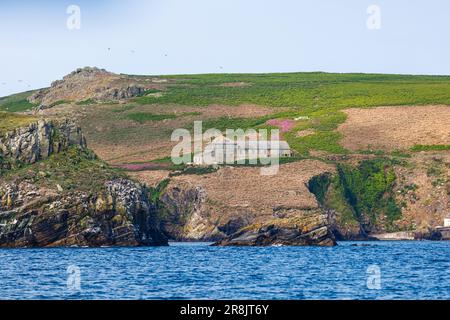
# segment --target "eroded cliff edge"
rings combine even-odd
[[[0,143],[0,247],[94,246],[116,246],[167,245],[167,239],[160,230],[154,206],[149,199],[149,191],[145,186],[132,181],[97,158],[86,146],[86,142],[80,129],[72,121],[64,119],[50,121],[41,119],[1,134]]]
[[[219,245],[261,246],[276,245],[320,245],[327,246],[336,244],[334,236],[330,230],[326,213],[319,205],[313,193],[308,190],[307,183],[312,176],[324,171],[333,171],[333,167],[319,161],[305,160],[284,165],[278,174],[273,176],[261,176],[258,167],[222,167],[208,174],[188,174],[174,175],[153,187],[163,232],[170,238],[179,241],[212,241]]]

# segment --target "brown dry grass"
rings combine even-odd
[[[113,164],[120,164],[134,162],[144,162],[169,156],[172,149],[176,142],[171,142],[170,137],[172,131],[178,128],[191,128],[194,121],[211,119],[225,116],[246,118],[262,116],[273,113],[273,109],[252,105],[243,105],[235,107],[231,106],[215,105],[199,108],[174,105],[147,105],[137,106],[131,110],[122,113],[112,112],[122,107],[116,105],[111,106],[93,106],[89,108],[84,108],[83,114],[79,117],[79,121],[85,133],[90,147],[103,159]],[[147,112],[157,114],[176,114],[178,118],[159,121],[151,121],[143,123],[134,122],[126,117],[127,112]]]
[[[372,149],[390,150],[401,149],[407,149],[417,144],[427,145],[444,144],[450,144],[450,127],[449,123],[450,115],[450,106],[445,106],[408,106],[382,107],[367,109],[352,108],[345,111],[348,116],[348,120],[337,129],[343,134],[342,143],[344,147],[351,150]]]
[[[187,184],[193,186],[200,186],[206,190],[210,211],[219,218],[224,217],[238,217],[242,215],[253,215],[257,222],[264,217],[276,217],[277,211],[283,212],[291,210],[295,212],[317,208],[317,202],[314,195],[309,192],[306,184],[312,176],[325,172],[334,172],[334,166],[315,160],[304,160],[287,164],[281,165],[278,174],[271,176],[261,176],[259,167],[224,167],[214,173],[203,175],[185,175],[173,177],[171,183],[177,185]]]
[[[442,226],[444,219],[450,211],[450,152],[425,153],[416,154],[409,161],[411,165],[405,166],[396,166],[397,182],[396,193],[398,202],[405,204],[402,210],[402,219],[396,223],[402,227],[414,226],[414,229],[424,231],[430,227]],[[410,186],[415,186],[414,190]]]

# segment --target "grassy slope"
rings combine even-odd
[[[44,160],[31,165],[24,165],[6,172],[2,179],[7,182],[18,181],[26,179],[30,179],[32,183],[40,187],[45,187],[53,189],[59,184],[66,191],[76,190],[95,193],[103,188],[105,181],[126,177],[121,171],[110,167],[98,158],[89,150],[79,148],[78,146],[71,146],[68,150],[55,154]]]
[[[32,109],[32,108],[36,106],[27,101],[27,97],[31,95],[32,93],[36,91],[29,91],[21,93],[20,93],[0,98],[0,111],[20,112]]]
[[[4,112],[0,111],[0,134],[14,129],[20,127],[26,126],[33,122],[37,120],[35,117],[26,115],[16,114],[8,112]]]
[[[315,72],[311,73],[241,74],[216,74],[163,76],[170,80],[161,96],[144,96],[134,99],[134,103],[120,108],[114,107],[115,114],[102,109],[105,114],[95,116],[95,124],[108,123],[113,117],[118,125],[110,126],[104,141],[115,141],[120,144],[141,135],[162,139],[167,139],[173,129],[156,123],[176,117],[170,113],[138,112],[131,111],[135,106],[146,105],[151,109],[152,105],[174,105],[196,107],[206,107],[212,104],[218,104],[232,106],[249,103],[273,108],[275,115],[270,117],[240,118],[221,117],[205,120],[204,128],[215,127],[219,129],[232,128],[268,127],[264,122],[271,118],[291,118],[305,116],[310,119],[297,121],[295,127],[283,136],[300,155],[306,155],[312,150],[321,150],[333,153],[346,153],[345,149],[339,144],[340,136],[335,130],[339,124],[345,121],[346,115],[340,110],[351,107],[366,107],[404,105],[450,104],[450,76],[424,76],[365,74],[336,74]],[[22,111],[32,107],[25,99],[31,92],[0,98],[0,110]],[[123,127],[119,126],[126,118],[145,125],[135,128],[129,125]],[[297,137],[297,130],[314,129],[316,134],[303,137]],[[223,86],[223,84],[244,82],[245,86]]]
[[[292,73],[279,74],[222,74],[170,76],[166,78],[178,80],[176,84],[171,86],[162,97],[141,97],[134,100],[140,104],[174,104],[194,106],[205,106],[213,104],[234,105],[249,103],[273,107],[275,113],[277,107],[288,107],[289,111],[280,112],[276,117],[289,118],[300,116],[309,116],[309,120],[298,121],[296,127],[285,136],[292,147],[302,154],[306,154],[311,150],[322,150],[334,153],[342,153],[346,152],[339,144],[340,135],[333,130],[347,118],[340,110],[351,107],[367,107],[405,105],[450,104],[450,76],[419,76],[397,75],[363,74]],[[219,119],[210,125],[228,126],[228,128],[258,125],[265,119]],[[316,129],[316,134],[301,138],[296,136],[296,131],[311,128]],[[220,85],[231,82],[244,82],[251,85],[239,87],[226,87]]]

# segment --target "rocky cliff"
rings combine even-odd
[[[218,241],[217,245],[335,245],[334,235],[329,230],[327,215],[319,206],[312,193],[307,190],[305,183],[308,178],[316,172],[332,169],[323,163],[310,160],[286,165],[279,174],[272,177],[259,176],[258,168],[222,168],[205,176],[192,175],[171,177],[170,181],[164,189],[159,191],[158,202],[158,211],[161,219],[163,232],[171,239],[188,240]]]
[[[54,120],[52,121],[42,119],[32,123],[26,127],[20,127],[6,133],[0,134],[0,153],[4,160],[14,163],[32,164],[36,162],[47,158],[54,153],[58,153],[72,145],[78,145],[82,147],[86,147],[86,141],[79,127],[72,121],[66,119],[62,120]]]
[[[27,181],[23,181],[16,184],[0,184],[0,191],[1,201],[0,208],[0,247],[37,247],[60,246],[126,246],[149,245],[167,245],[167,240],[158,230],[154,213],[148,200],[145,188],[136,183],[123,179],[105,182],[103,191],[92,194],[84,192],[70,192],[66,193],[55,190],[39,188]]]
[[[337,244],[328,226],[327,215],[320,210],[314,210],[298,213],[288,218],[284,218],[267,221],[261,224],[254,224],[244,228],[226,238],[215,243],[214,245],[221,246],[278,246],[282,245],[299,246],[333,246]]]
[[[160,231],[154,206],[149,200],[147,188],[129,180],[122,174],[110,168],[87,149],[85,139],[77,126],[68,120],[54,121],[41,120],[23,128],[19,128],[5,134],[1,141],[2,162],[9,165],[0,175],[0,247],[92,246],[110,246],[167,245],[167,239]]]

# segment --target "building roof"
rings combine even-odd
[[[255,140],[237,141],[233,141],[229,139],[225,138],[220,140],[215,140],[210,144],[217,145],[227,145],[240,146],[244,143],[244,148],[249,150],[254,149],[261,149],[265,148],[283,150],[290,150],[289,144],[285,141],[281,141],[259,140]]]

